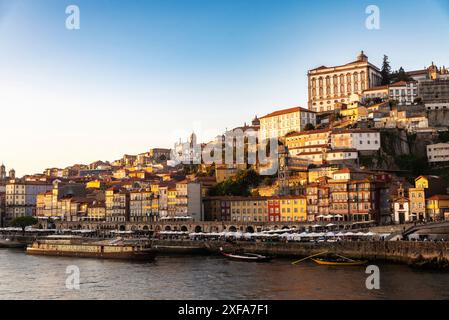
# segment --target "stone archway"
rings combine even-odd
[[[251,226],[247,226],[246,231],[248,233],[254,233],[254,228]]]
[[[196,226],[195,229],[195,233],[199,233],[203,231],[202,230],[201,226]]]
[[[165,231],[171,231],[171,226],[165,226]]]
[[[143,231],[148,231],[149,229],[147,225],[143,226]]]
[[[126,226],[124,225],[120,225],[119,230],[122,231],[126,231]]]
[[[132,231],[137,231],[138,227],[137,229],[137,226],[133,225],[131,228]]]
[[[188,228],[185,226],[181,226],[181,231],[184,232],[188,232]]]
[[[237,232],[237,228],[234,226],[230,226],[229,228],[229,232]]]

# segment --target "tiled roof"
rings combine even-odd
[[[276,111],[266,115],[260,118],[261,119],[263,119],[277,116],[290,113],[301,111],[304,112],[316,113],[315,112],[301,107],[292,107],[294,108],[290,108]]]

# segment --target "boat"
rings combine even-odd
[[[26,247],[26,243],[21,242],[9,239],[10,238],[5,238],[7,239],[0,239],[0,248],[20,248],[24,249]]]
[[[272,260],[273,258],[271,257],[257,254],[247,253],[241,253],[237,254],[225,253],[221,247],[220,251],[222,255],[231,260],[237,261],[254,262],[268,262]]]
[[[36,241],[27,247],[26,254],[35,255],[41,255],[67,257],[97,258],[104,259],[119,259],[134,260],[151,261],[155,259],[156,251],[147,245],[141,244],[126,243],[122,240],[118,239],[111,241],[90,241],[76,237],[72,238],[68,238],[58,239],[48,238]]]
[[[336,255],[330,255],[320,258],[321,257],[312,258],[311,260],[315,262],[315,263],[319,265],[334,266],[358,266],[367,264],[368,261],[364,260],[355,260],[342,256],[338,255],[334,254]]]

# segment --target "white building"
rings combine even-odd
[[[398,105],[412,105],[418,96],[418,82],[414,81],[408,82],[404,81],[400,81],[390,85],[389,88],[389,98],[398,101]]]
[[[292,108],[276,111],[260,118],[260,130],[259,136],[261,140],[271,138],[280,138],[292,132],[299,132],[303,131],[307,124],[316,125],[316,116],[315,112],[299,107]]]
[[[18,217],[27,216],[34,216],[36,212],[36,199],[38,194],[47,192],[52,190],[53,186],[50,182],[38,182],[22,181],[18,179],[10,180],[6,185],[6,191],[5,202],[6,206],[5,215],[5,223]]]
[[[392,202],[393,212],[393,221],[398,224],[402,224],[416,220],[415,216],[411,215],[410,208],[410,203],[409,199],[405,196],[405,192],[402,186],[403,185],[401,185],[398,190],[398,195],[394,198]]]
[[[367,89],[381,85],[381,74],[379,68],[368,62],[368,58],[362,51],[357,60],[344,65],[332,67],[321,66],[308,72],[309,94],[309,109],[318,112],[326,112],[334,110],[337,105],[341,103],[350,103],[349,99],[352,94],[356,94],[360,96]]]
[[[358,151],[376,151],[380,149],[381,145],[380,132],[373,130],[361,130],[355,129],[353,130],[346,130],[338,132],[333,132],[331,135],[331,145],[333,149],[354,149]]]
[[[368,99],[381,98],[379,99],[385,100],[389,98],[389,87],[390,86],[387,85],[383,86],[379,86],[368,89],[362,92],[362,101],[364,102]]]
[[[427,145],[427,152],[428,162],[434,164],[444,162],[449,162],[449,143],[441,143],[437,144]]]

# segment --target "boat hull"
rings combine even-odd
[[[251,262],[270,262],[272,259],[272,257],[247,257],[235,255],[230,254],[222,253],[222,255],[230,260],[234,261]]]
[[[77,252],[67,251],[45,250],[33,248],[27,248],[27,254],[32,255],[41,255],[50,256],[67,257],[88,258],[107,259],[126,260],[149,261],[153,261],[156,256],[156,252],[153,250],[146,250],[135,252],[116,252],[110,253],[88,252]]]
[[[319,265],[334,266],[358,266],[367,264],[367,261],[353,261],[343,262],[327,261],[316,259],[312,259],[315,263]]]

